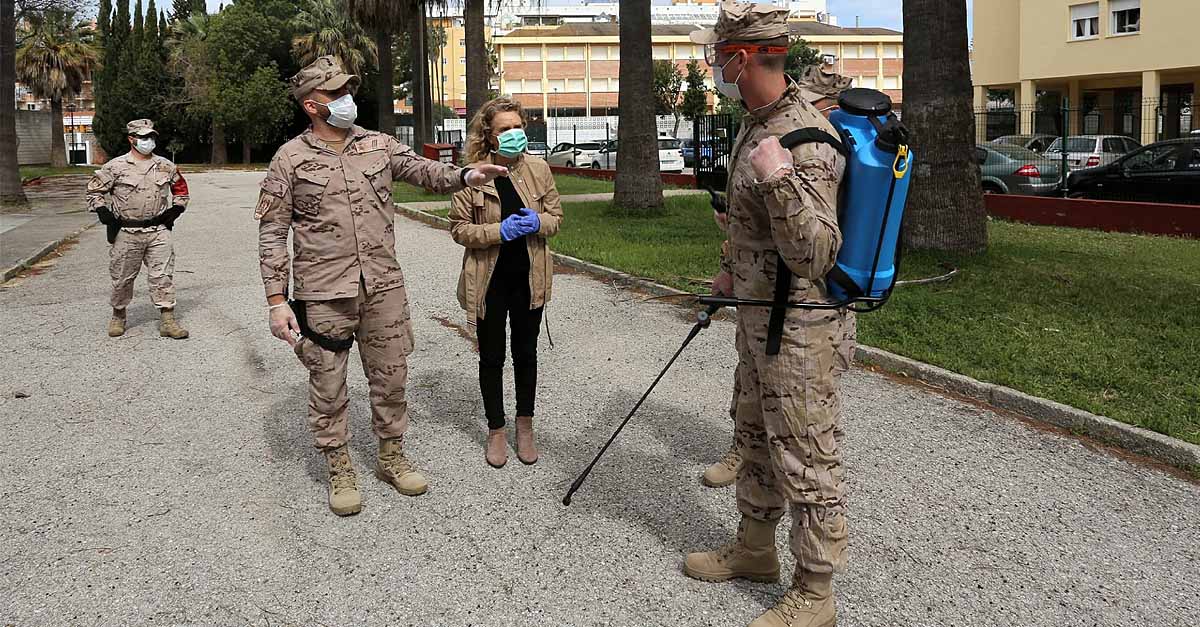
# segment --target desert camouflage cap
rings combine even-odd
[[[837,99],[843,91],[852,87],[852,79],[839,74],[827,72],[819,65],[811,65],[805,69],[797,82],[801,90],[802,97],[808,102],[813,103],[826,99]]]
[[[154,127],[152,120],[146,119],[137,119],[127,123],[126,127],[128,135],[141,136],[153,134],[158,135]]]
[[[696,30],[690,33],[691,41],[698,44],[713,44],[729,41],[760,41],[789,36],[787,20],[789,13],[787,8],[765,3],[749,3],[726,0],[721,5],[717,21],[713,28]]]
[[[335,91],[348,84],[351,91],[355,92],[362,81],[358,76],[346,73],[335,56],[327,55],[318,58],[312,63],[301,70],[288,81],[293,95],[298,101],[303,99],[315,90],[330,91]]]

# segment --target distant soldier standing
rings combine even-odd
[[[847,533],[842,459],[837,436],[839,407],[837,348],[845,331],[841,312],[789,308],[782,320],[779,351],[772,350],[768,338],[772,309],[748,307],[738,310],[736,346],[739,354],[736,435],[743,463],[737,475],[737,506],[742,515],[736,539],[717,550],[687,555],[684,573],[705,581],[726,581],[737,577],[774,582],[781,573],[775,546],[776,527],[786,512],[791,514],[790,546],[797,562],[790,588],[776,605],[752,622],[750,627],[833,627],[837,623],[832,577],[845,569]],[[846,163],[836,148],[824,143],[805,143],[787,151],[778,138],[795,129],[814,128],[836,137],[836,131],[784,72],[789,44],[788,10],[774,5],[723,2],[715,28],[692,32],[692,42],[706,45],[706,59],[713,68],[715,85],[725,96],[743,102],[747,112],[732,152],[728,190],[728,247],[713,289],[744,299],[774,300],[778,292],[789,302],[829,300],[825,277],[833,267],[842,242],[838,224],[838,192]]]
[[[329,506],[336,515],[349,515],[361,511],[361,497],[348,448],[346,369],[351,344],[356,340],[370,390],[374,431],[380,440],[375,475],[407,496],[424,494],[428,483],[401,449],[409,418],[406,399],[407,357],[414,348],[403,274],[395,256],[393,180],[400,180],[444,194],[484,184],[507,172],[506,168],[489,164],[467,169],[424,159],[392,137],[353,125],[358,112],[352,96],[361,79],[344,72],[333,56],[318,58],[290,80],[292,93],[312,121],[308,131],[282,146],[273,157],[254,216],[260,223],[259,253],[272,334],[290,344],[309,372],[309,427],[329,466]],[[289,278],[293,284],[294,312],[288,301]],[[292,234],[294,256],[287,249],[289,230]]]
[[[153,304],[160,312],[159,335],[176,339],[188,338],[188,331],[179,325],[174,315],[176,303],[173,275],[175,257],[171,236],[174,223],[185,210],[189,200],[187,183],[174,163],[153,153],[157,134],[150,119],[139,119],[127,123],[127,137],[132,149],[128,153],[108,162],[92,176],[87,189],[88,206],[106,226],[110,250],[110,274],[114,285],[111,298],[112,316],[108,328],[109,337],[123,336],[126,329],[126,308],[132,299],[134,282],[143,263],[147,268],[147,278]]]

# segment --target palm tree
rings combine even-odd
[[[203,112],[212,111],[211,104],[217,93],[213,72],[206,60],[210,58],[207,48],[207,39],[213,17],[201,12],[194,12],[186,19],[172,23],[168,40],[168,69],[175,76],[180,78],[184,88],[178,95],[178,100],[167,104]],[[211,164],[227,164],[226,129],[214,119],[211,124]]]
[[[463,6],[464,14],[467,103],[467,120],[471,120],[479,108],[492,97],[491,81],[493,77],[494,67],[491,58],[492,52],[489,48],[486,37],[485,9],[489,6],[495,10],[508,3],[503,0],[459,0]],[[533,5],[539,6],[542,2],[538,0]]]
[[[614,205],[626,211],[646,212],[661,211],[663,203],[655,114],[655,98],[646,96],[647,87],[654,84],[651,23],[651,0],[623,0],[620,4],[619,13],[620,65],[618,106],[621,118],[618,130],[619,155],[615,182]]]
[[[394,134],[395,125],[393,95],[393,34],[400,29],[405,17],[410,13],[414,0],[345,0],[347,11],[359,24],[374,31],[378,60],[378,68],[376,92],[379,108],[379,129],[389,135]],[[417,54],[421,58],[422,68],[427,67],[425,54]],[[417,1],[421,6],[420,16],[424,17],[424,1]]]
[[[982,197],[979,169],[974,157],[975,125],[968,53],[966,4],[959,0],[904,0],[903,7],[905,56],[910,62],[905,64],[904,122],[912,134],[912,146],[917,159],[906,215],[903,242],[906,247],[971,253],[982,252],[987,248],[987,216]]]
[[[15,0],[0,0],[0,148],[0,208],[26,206],[28,201],[22,189],[17,154],[15,87],[16,76],[14,59],[16,28],[16,13]]]
[[[91,30],[87,23],[78,21],[74,13],[60,10],[48,10],[42,13],[30,14],[26,21],[27,27],[22,44],[16,53],[16,72],[21,82],[29,87],[38,98],[49,100],[51,105],[51,166],[64,168],[67,164],[63,127],[63,101],[79,94],[85,81],[98,61],[98,51],[90,44]]]
[[[350,73],[360,75],[370,67],[378,64],[378,50],[376,42],[371,39],[359,24],[348,15],[342,2],[335,0],[304,0],[300,12],[292,19],[292,25],[297,34],[292,43],[292,51],[303,67],[322,55],[333,55],[339,59],[344,69]]]

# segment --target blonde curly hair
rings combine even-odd
[[[500,97],[485,103],[479,110],[469,126],[468,135],[465,150],[465,155],[468,163],[478,163],[488,160],[493,149],[491,124],[497,114],[508,112],[516,112],[520,117],[523,129],[527,124],[527,116],[521,104],[512,98]]]

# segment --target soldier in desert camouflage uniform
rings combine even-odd
[[[842,459],[836,434],[840,405],[836,373],[841,366],[835,347],[843,336],[843,315],[836,311],[790,309],[786,311],[780,352],[772,356],[766,349],[770,308],[739,308],[737,330],[739,394],[736,410],[736,438],[744,461],[737,478],[737,502],[742,518],[735,541],[715,551],[688,554],[683,570],[690,576],[711,582],[740,578],[775,581],[781,571],[775,547],[775,529],[785,512],[792,514],[791,547],[797,563],[790,589],[776,605],[751,623],[752,627],[834,627],[837,618],[831,576],[844,570],[847,535]],[[706,46],[718,90],[742,101],[748,111],[733,149],[729,185],[728,247],[716,285],[729,285],[737,298],[773,300],[780,261],[791,271],[789,301],[828,301],[824,277],[833,266],[842,241],[837,222],[838,191],[846,161],[833,147],[820,143],[802,144],[789,151],[780,145],[779,137],[798,128],[813,127],[836,136],[836,131],[784,72],[788,43],[787,9],[772,5],[724,2],[715,27],[694,32],[691,40]]]
[[[467,169],[423,159],[391,136],[354,126],[356,111],[352,95],[361,79],[344,72],[331,55],[317,59],[291,79],[291,91],[313,122],[309,130],[278,149],[263,183],[254,218],[260,221],[260,262],[273,335],[290,343],[310,374],[308,424],[329,465],[329,505],[336,514],[347,515],[361,511],[361,497],[348,450],[346,374],[350,340],[356,340],[370,391],[373,427],[380,443],[375,475],[408,496],[425,493],[428,483],[403,453],[402,444],[409,418],[406,399],[407,357],[414,348],[403,274],[395,256],[393,180],[400,180],[447,195],[468,185],[480,186],[508,172],[497,165]],[[300,309],[294,312],[287,300],[290,278],[294,288],[291,295]],[[288,254],[288,231],[292,234],[294,254]]]
[[[173,275],[175,257],[171,236],[175,221],[185,210],[189,201],[187,184],[177,167],[169,160],[153,153],[157,134],[151,120],[139,119],[127,123],[127,134],[131,149],[128,153],[109,161],[92,176],[87,187],[88,206],[107,227],[110,250],[110,274],[114,285],[111,298],[112,314],[108,329],[109,337],[122,336],[126,329],[126,309],[132,298],[134,282],[143,263],[147,268],[147,276],[153,305],[160,310],[160,336],[176,339],[188,338],[188,332],[179,325],[174,316],[176,302]]]
[[[837,98],[841,93],[852,86],[852,79],[840,75],[826,72],[816,65],[806,68],[798,82],[804,99],[809,102],[827,118],[832,111],[838,109]],[[743,462],[735,436],[730,446],[720,459],[706,468],[702,475],[702,482],[709,487],[725,487],[734,484]],[[856,315],[848,309],[842,309],[842,331],[836,349],[840,357],[835,375],[839,377],[850,367],[856,344]],[[735,372],[733,397],[729,411],[730,421],[736,425],[736,412],[740,390],[737,373]],[[714,285],[713,290],[716,295],[732,296],[732,277],[727,274],[722,277],[728,279],[728,284]],[[714,212],[714,218],[723,232],[728,230],[727,214]],[[836,436],[840,441],[843,435],[840,422]],[[727,251],[727,241],[722,250]]]

